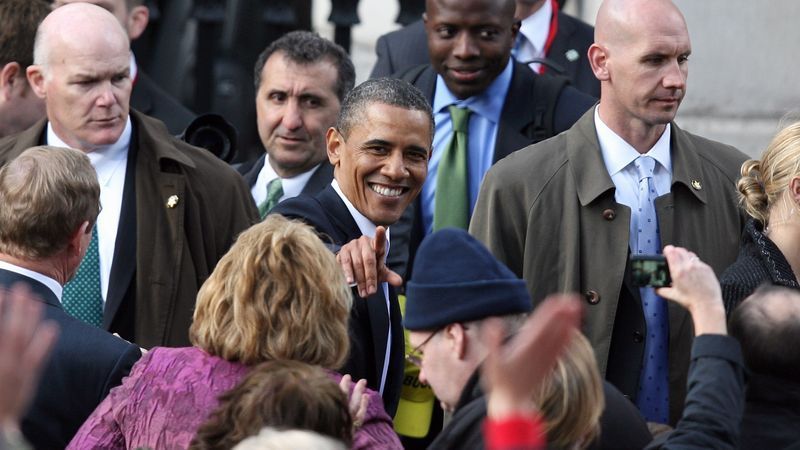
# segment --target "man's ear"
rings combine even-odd
[[[69,239],[68,248],[71,256],[77,256],[79,261],[82,260],[84,254],[87,248],[84,248],[83,240],[86,234],[92,232],[88,221],[84,221],[72,234]]]
[[[32,89],[37,96],[42,99],[46,99],[46,87],[44,70],[43,66],[37,65],[32,65],[27,68],[26,72],[28,81]]]
[[[9,101],[13,96],[15,85],[18,81],[17,78],[21,69],[19,63],[15,62],[11,62],[4,65],[0,70],[0,94],[4,101]]]
[[[593,43],[588,50],[588,58],[593,72],[596,78],[601,81],[609,81],[609,73],[607,65],[608,57],[608,51],[606,48],[602,47],[596,43]]]
[[[149,22],[149,10],[147,6],[142,5],[138,6],[135,6],[129,13],[127,17],[127,32],[130,40],[133,41],[140,37],[145,30]]]
[[[451,351],[459,360],[463,360],[466,356],[468,336],[466,335],[466,331],[463,325],[459,323],[453,323],[444,328],[444,336],[451,347]]]
[[[338,167],[345,142],[343,137],[339,131],[334,127],[330,127],[327,132],[326,139],[327,154],[330,162],[334,167]]]

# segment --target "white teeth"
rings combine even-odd
[[[404,189],[400,188],[390,188],[378,185],[370,185],[370,188],[377,193],[384,196],[392,197],[396,197],[401,195]]]

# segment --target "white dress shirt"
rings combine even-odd
[[[110,145],[98,148],[86,154],[97,173],[100,189],[100,200],[102,208],[97,220],[98,246],[101,281],[101,292],[104,303],[106,301],[121,211],[129,147],[132,131],[131,121],[129,116],[125,128],[118,141]],[[47,130],[47,141],[48,145],[60,147],[70,147],[53,132],[52,124],[48,123]]]
[[[636,232],[638,220],[637,211],[638,207],[639,181],[638,172],[633,163],[641,154],[606,125],[600,118],[597,107],[595,107],[594,117],[597,135],[603,159],[609,175],[616,188],[615,199],[617,203],[626,205],[631,208],[631,220],[629,234],[629,244],[631,249],[638,247],[634,242],[638,238]],[[671,191],[672,172],[670,146],[671,127],[668,123],[665,129],[658,141],[644,154],[654,158],[657,163],[654,169],[653,183],[658,197]]]
[[[351,215],[357,224],[362,235],[372,238],[375,237],[377,226],[357,210],[342,192],[335,178],[331,184],[336,192],[345,204]],[[379,391],[383,394],[390,358],[392,329],[391,324],[391,313],[388,288],[388,283],[384,282],[381,284],[385,299],[387,311],[387,317],[389,317],[389,327],[387,335],[387,342],[383,367],[381,377]],[[384,263],[388,257],[389,247],[389,230],[387,227],[386,232],[386,251],[384,257]]]
[[[265,159],[264,164],[251,190],[252,195],[256,205],[259,205],[265,201],[267,196],[267,187],[270,181],[280,177],[272,167],[269,161],[269,155]],[[283,193],[278,202],[300,195],[305,186],[314,172],[319,166],[319,164],[314,166],[309,170],[293,177],[281,179],[281,185]]]
[[[545,0],[542,6],[535,12],[521,21],[521,25],[519,31],[519,37],[520,43],[515,56],[517,60],[523,62],[546,57],[544,49],[550,30],[551,19],[553,13],[552,6],[549,0]],[[533,71],[538,73],[541,64],[536,63],[532,63],[528,65]]]

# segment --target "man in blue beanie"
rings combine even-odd
[[[409,339],[412,349],[406,359],[420,366],[419,381],[430,385],[445,411],[453,413],[452,418],[428,449],[483,448],[480,424],[486,415],[486,405],[480,383],[479,367],[487,356],[490,346],[483,339],[482,327],[489,318],[501,318],[508,334],[513,335],[523,325],[533,306],[525,284],[478,241],[462,229],[446,228],[429,235],[422,243],[415,257],[412,277],[407,286],[407,298],[404,325],[409,332]],[[602,440],[594,443],[592,448],[643,448],[651,438],[644,422],[633,404],[608,383],[604,383],[606,407],[601,418]]]

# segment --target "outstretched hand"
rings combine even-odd
[[[503,345],[506,332],[501,319],[491,319],[482,326],[482,339],[488,347],[488,355],[482,366],[482,381],[488,396],[487,405],[488,416],[495,418],[501,418],[511,414],[537,410],[532,402],[532,394],[553,370],[560,356],[571,340],[579,326],[582,310],[578,295],[550,295],[537,308],[511,341]]]
[[[388,268],[385,263],[386,249],[386,228],[378,225],[374,239],[364,235],[343,245],[337,255],[337,259],[343,270],[348,284],[357,286],[359,297],[366,297],[377,292],[378,283],[387,282],[394,286],[401,286],[403,282],[401,276]]]

